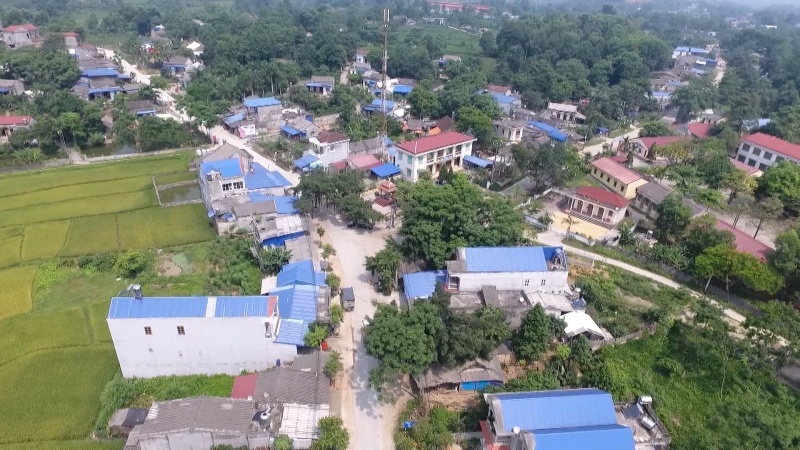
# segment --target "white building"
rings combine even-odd
[[[435,178],[444,167],[450,167],[459,169],[463,167],[463,157],[472,154],[472,145],[476,141],[474,137],[453,131],[425,137],[404,143],[394,144],[397,151],[396,165],[401,169],[401,173],[404,178],[414,181],[419,180],[419,172],[424,170],[429,172]]]
[[[508,119],[503,119],[501,120],[497,120],[493,122],[495,133],[497,137],[506,141],[517,143],[521,141],[523,137],[524,130],[527,124],[523,121]]]
[[[524,246],[526,247],[477,247],[459,248],[456,253],[457,260],[447,262],[447,276],[444,286],[447,290],[459,292],[480,292],[484,286],[495,286],[498,291],[533,291],[555,293],[569,292],[568,281],[568,266],[565,252],[559,247]]]
[[[737,152],[736,160],[746,164],[751,167],[756,167],[762,170],[786,160],[796,164],[800,163],[800,145],[794,144],[772,136],[761,133],[758,133],[741,138]]]
[[[322,131],[315,137],[309,138],[309,142],[312,146],[311,153],[320,160],[325,168],[334,163],[346,160],[349,155],[349,149],[350,140],[343,134],[333,131]]]
[[[570,122],[582,121],[585,120],[585,116],[578,112],[578,106],[574,105],[549,102],[547,108],[547,113],[554,119]]]
[[[200,57],[203,53],[204,52],[204,48],[203,44],[196,41],[192,41],[192,42],[186,45],[186,48],[191,51],[195,57]]]
[[[147,378],[172,375],[224,374],[235,375],[245,371],[265,370],[276,365],[278,361],[291,361],[297,356],[297,345],[284,342],[279,296],[227,297],[137,297],[116,297],[112,299],[107,320],[123,376]],[[283,303],[284,308],[289,310],[293,305]],[[294,329],[288,329],[287,333],[295,333]]]

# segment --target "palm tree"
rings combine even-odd
[[[567,236],[568,238],[571,234],[571,228],[576,222],[576,221],[572,215],[568,213],[567,217],[566,217],[562,219],[562,223],[564,223],[568,225],[567,232]]]
[[[280,271],[281,267],[288,263],[292,256],[292,252],[284,247],[263,247],[259,253],[259,262],[263,271],[270,275],[276,274]]]

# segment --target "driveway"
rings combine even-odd
[[[342,287],[352,287],[356,297],[355,311],[346,313],[340,336],[331,340],[331,345],[342,353],[346,383],[342,383],[342,418],[351,435],[350,450],[373,450],[394,448],[392,435],[396,417],[394,405],[381,402],[368,382],[369,371],[377,365],[377,360],[367,355],[362,336],[362,321],[365,316],[372,317],[376,310],[372,300],[387,303],[394,299],[375,292],[364,266],[365,258],[378,252],[384,245],[384,237],[389,233],[385,230],[368,231],[359,229],[347,229],[339,215],[331,215],[315,221],[326,230],[324,241],[331,244],[338,252],[333,262],[335,272],[342,278]]]
[[[584,147],[582,151],[585,153],[587,153],[593,157],[598,154],[604,152],[603,145],[607,144],[611,145],[614,139],[623,139],[626,137],[633,139],[638,138],[640,129],[638,128],[633,128],[631,131],[622,135],[617,138],[604,138],[603,142],[590,146]]]

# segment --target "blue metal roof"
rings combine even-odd
[[[695,73],[699,75],[705,75],[706,73],[706,71],[700,69],[692,68],[691,70]]]
[[[136,112],[136,114],[137,116],[154,115],[157,113],[157,112],[158,111],[150,109],[152,110],[140,110]]]
[[[651,95],[655,98],[670,98],[671,96],[671,94],[667,92],[657,91],[653,91]]]
[[[271,201],[275,203],[276,211],[279,214],[291,214],[297,212],[293,205],[297,201],[297,197],[287,196],[272,196],[264,195],[258,192],[251,192],[248,193],[251,203],[259,203]]]
[[[282,175],[276,171],[269,171],[258,163],[254,163],[252,172],[245,175],[245,184],[248,190],[273,188],[291,186],[291,183]]]
[[[541,122],[533,121],[529,121],[528,124],[529,126],[537,128],[545,132],[546,133],[556,132],[559,130],[554,127],[545,123]]]
[[[515,102],[519,101],[519,98],[514,96],[496,93],[493,92],[489,94],[492,95],[499,104],[511,104]]]
[[[610,130],[606,127],[598,126],[597,128],[596,126],[595,132],[599,134],[606,133],[610,132],[608,131]]]
[[[492,394],[500,401],[502,412],[502,421],[505,432],[511,432],[515,426],[525,431],[532,431],[535,435],[544,430],[548,430],[581,427],[592,427],[617,424],[612,397],[609,393],[598,389],[577,389],[573,390],[539,391],[533,392]],[[579,446],[566,448],[584,448]]]
[[[156,318],[190,318],[205,317],[208,299],[204,297],[146,297],[139,299],[132,297],[113,297],[109,308],[108,319]]]
[[[442,269],[437,271],[428,271],[405,274],[403,277],[403,286],[406,299],[417,299],[430,297],[434,294],[437,281],[441,283],[446,279],[447,272]]]
[[[286,125],[283,125],[279,127],[281,131],[291,136],[296,136],[301,134],[302,133],[298,130],[290,126]]]
[[[622,425],[615,424],[590,427],[566,428],[535,432],[534,436],[536,444],[536,450],[559,450],[570,449],[593,450],[635,450],[635,445],[632,430]]]
[[[413,89],[413,86],[409,85],[403,85],[399,84],[394,86],[393,92],[396,94],[405,95],[411,93]]]
[[[675,51],[680,52],[688,52],[690,51],[690,47],[689,47],[680,46],[675,48]]]
[[[557,251],[564,251],[559,247],[523,246],[519,247],[465,247],[466,267],[466,272],[544,272],[548,271],[547,263]]]
[[[97,88],[93,88],[89,89],[88,93],[90,94],[105,93],[120,92],[122,91],[121,87],[115,86],[111,86],[109,87]]]
[[[304,345],[304,337],[308,330],[309,324],[304,321],[289,319],[282,319],[280,325],[277,336],[274,343],[302,346]]]
[[[563,142],[567,141],[568,137],[568,136],[565,132],[561,131],[556,131],[548,133],[548,137],[549,137],[554,140],[561,142]]]
[[[238,177],[243,176],[243,173],[240,161],[236,158],[231,158],[225,160],[217,161],[213,161],[201,163],[200,168],[203,175],[205,175],[214,170],[219,171],[223,179]]]
[[[269,317],[273,314],[268,309],[269,298],[265,296],[233,296],[229,297],[216,297],[215,317]]]
[[[693,53],[706,54],[710,53],[710,52],[702,48],[695,48],[693,47],[689,50]]]
[[[244,120],[244,114],[242,113],[238,113],[225,117],[224,122],[229,126],[237,122]]]
[[[309,82],[304,86],[309,87],[333,87],[334,84],[332,83],[311,82],[310,82]]]
[[[274,97],[267,97],[265,98],[254,98],[244,99],[243,102],[244,106],[249,108],[253,108],[267,106],[272,106],[279,105],[282,103]]]
[[[305,168],[309,166],[313,163],[320,160],[314,155],[310,153],[307,153],[302,156],[294,161],[294,166],[301,169]]]
[[[493,164],[492,162],[478,157],[473,155],[467,155],[463,157],[463,161],[470,163],[479,167],[484,168],[491,166]]]
[[[6,88],[0,87],[0,93],[8,93],[10,92],[10,88]]]
[[[117,77],[119,74],[118,70],[113,68],[95,68],[91,69],[87,69],[82,71],[82,76],[91,78],[96,77]]]
[[[371,170],[378,178],[383,178],[399,174],[402,172],[398,167],[393,164],[389,163],[384,164],[373,168]]]
[[[376,99],[374,100],[373,100],[370,106],[365,107],[365,109],[372,108],[379,111],[381,110],[381,99]],[[396,105],[397,104],[393,101],[389,100],[385,100],[385,103],[386,111],[390,111],[394,109]]]
[[[302,260],[294,263],[284,265],[282,269],[277,276],[277,286],[281,287],[293,284],[324,286],[326,285],[326,273],[315,271],[311,260]]]

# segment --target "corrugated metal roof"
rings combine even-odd
[[[558,450],[571,449],[594,450],[635,450],[635,445],[632,430],[622,425],[606,425],[602,426],[571,428],[534,432],[536,450]]]
[[[501,407],[503,428],[505,432],[511,432],[515,426],[522,430],[537,432],[545,430],[581,427],[591,427],[617,424],[612,397],[609,393],[598,389],[577,389],[573,390],[541,391],[530,392],[492,394],[499,402]]]
[[[328,405],[302,405],[289,403],[283,405],[283,412],[279,434],[286,435],[294,440],[307,440],[319,438],[319,429],[318,424],[320,419],[329,416],[330,414]]]
[[[274,97],[268,97],[266,98],[248,98],[244,99],[243,103],[245,107],[251,108],[267,106],[272,106],[279,105],[282,103]]]
[[[492,162],[476,156],[472,155],[465,155],[463,158],[464,161],[472,164],[479,167],[484,168],[491,166],[493,164]]]
[[[216,297],[215,317],[270,317],[273,312],[268,310],[269,297],[265,296],[238,296],[234,297]]]
[[[437,282],[442,282],[446,279],[447,272],[442,269],[437,271],[431,271],[411,273],[403,275],[403,286],[406,299],[414,299],[427,298],[433,295]]]
[[[465,248],[466,272],[544,272],[548,271],[545,247],[533,246],[526,246],[522,247],[479,247]]]
[[[219,171],[223,179],[228,178],[240,177],[243,175],[242,164],[238,158],[231,158],[226,160],[205,162],[200,164],[201,171],[203,175],[207,175],[210,171]]]
[[[132,297],[113,297],[109,308],[108,319],[145,318],[172,318],[183,317],[190,318],[205,317],[208,299],[204,297],[146,297],[139,299]]]
[[[87,77],[117,77],[119,74],[118,70],[113,68],[94,68],[92,69],[87,69],[82,71],[82,76]]]
[[[326,276],[324,272],[318,272],[314,270],[313,263],[310,259],[295,262],[284,265],[282,269],[277,276],[277,286],[281,287],[293,284],[303,284],[321,286],[326,285]]]
[[[389,163],[384,164],[373,168],[371,170],[378,178],[383,178],[399,174],[402,172],[398,167],[393,164]]]
[[[301,169],[309,166],[316,162],[320,161],[316,156],[310,153],[307,153],[302,156],[294,161],[294,166]]]
[[[330,381],[321,373],[305,372],[289,369],[284,366],[257,373],[253,394],[255,399],[269,398],[271,402],[284,403],[295,403],[313,405],[328,404],[330,395]]]
[[[499,104],[512,104],[516,102],[519,102],[521,100],[519,98],[514,96],[497,93],[490,93],[495,99]]]
[[[157,402],[151,407],[146,420],[140,429],[140,437],[157,436],[179,431],[190,430],[199,430],[240,435],[246,434],[250,429],[250,425],[255,412],[254,405],[251,401],[217,397],[199,397],[162,402]]]
[[[298,211],[294,208],[294,204],[297,200],[297,197],[287,196],[270,196],[264,195],[258,192],[250,192],[248,195],[252,204],[253,203],[274,202],[276,212],[279,214],[292,214]]]
[[[224,121],[229,126],[237,122],[244,120],[244,114],[242,113],[236,113],[238,114],[233,114],[225,118]]]
[[[308,329],[308,323],[301,320],[287,319],[283,319],[280,324],[279,334],[275,340],[275,343],[302,346],[304,345],[304,337]]]
[[[292,186],[291,184],[283,175],[276,171],[270,171],[266,169],[258,163],[253,163],[253,171],[245,176],[245,184],[248,190],[259,189],[263,189]]]

